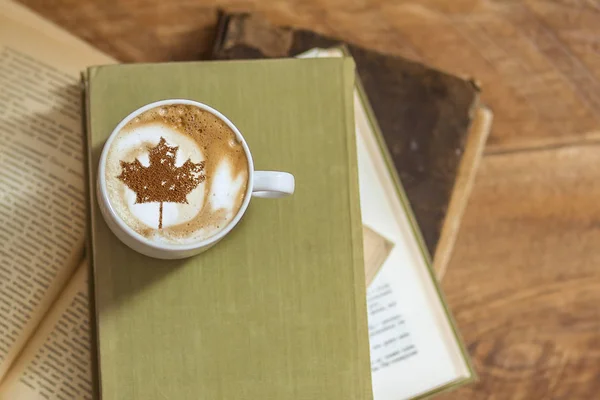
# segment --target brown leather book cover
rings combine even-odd
[[[490,120],[491,112],[479,106],[479,88],[474,81],[454,76],[402,58],[381,54],[308,31],[276,26],[254,14],[223,14],[220,19],[213,51],[213,59],[245,59],[294,56],[316,47],[324,48],[345,45],[355,61],[358,74],[412,208],[429,253],[434,256],[434,265],[439,277],[443,275],[482,152],[490,124],[472,123],[475,118]]]

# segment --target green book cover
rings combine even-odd
[[[368,339],[353,104],[354,63],[351,59],[318,59],[122,65],[95,67],[87,70],[87,132],[91,213],[91,262],[94,276],[100,392],[103,400],[128,399],[295,399],[360,400],[372,398]],[[107,229],[94,198],[97,164],[103,144],[120,120],[143,104],[167,98],[186,98],[206,103],[227,115],[245,136],[253,155],[256,169],[289,171],[296,176],[296,192],[292,197],[277,200],[253,199],[241,223],[218,246],[194,258],[176,261],[153,260],[128,249]]]

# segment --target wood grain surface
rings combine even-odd
[[[494,124],[488,147],[461,229],[454,254],[443,286],[481,378],[478,384],[441,396],[445,399],[596,399],[600,393],[600,210],[599,116],[600,97],[600,2],[593,0],[434,0],[389,2],[381,0],[298,0],[281,1],[237,0],[132,0],[122,3],[66,0],[23,0],[25,4],[118,59],[129,62],[197,59],[210,50],[217,12],[214,7],[221,6],[230,11],[256,11],[279,24],[311,29],[371,48],[423,61],[452,72],[477,78],[483,89],[483,101],[494,110]]]
[[[122,61],[195,60],[209,49],[217,16],[216,5],[231,11],[256,11],[275,23],[310,29],[368,47],[426,62],[454,73],[476,77],[484,89],[483,100],[493,109],[496,116],[488,148],[489,153],[518,148],[554,145],[600,139],[600,56],[597,30],[600,23],[600,3],[595,0],[433,0],[417,1],[399,0],[391,2],[380,0],[290,0],[286,1],[232,0],[131,0],[120,2],[61,0],[22,0],[26,4]]]
[[[454,255],[443,282],[446,295],[475,363],[480,379],[479,383],[442,397],[448,399],[597,399],[600,393],[600,256],[598,249],[600,241],[600,164],[598,160],[600,145],[586,145],[488,156],[484,158],[459,235]]]

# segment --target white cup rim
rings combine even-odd
[[[188,251],[206,247],[218,242],[224,237],[238,224],[245,212],[252,197],[254,166],[250,150],[245,139],[237,127],[225,116],[217,110],[203,103],[194,100],[184,99],[166,99],[147,104],[135,110],[125,117],[113,130],[105,143],[100,157],[97,178],[100,201],[104,204],[111,217],[121,230],[136,240],[155,250],[168,252],[177,251]],[[191,105],[211,113],[227,124],[235,134],[244,149],[248,164],[248,181],[244,199],[234,218],[218,233],[206,239],[181,244],[153,242],[137,232],[125,223],[113,207],[109,198],[106,183],[106,161],[109,149],[114,139],[122,128],[133,119],[144,112],[157,107],[175,104]]]

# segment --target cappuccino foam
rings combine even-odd
[[[107,154],[105,176],[109,200],[114,210],[125,223],[138,233],[155,242],[183,244],[210,238],[229,225],[240,209],[245,198],[249,174],[248,160],[243,147],[230,127],[214,114],[192,105],[174,104],[154,108],[142,113],[127,124],[115,135]]]

